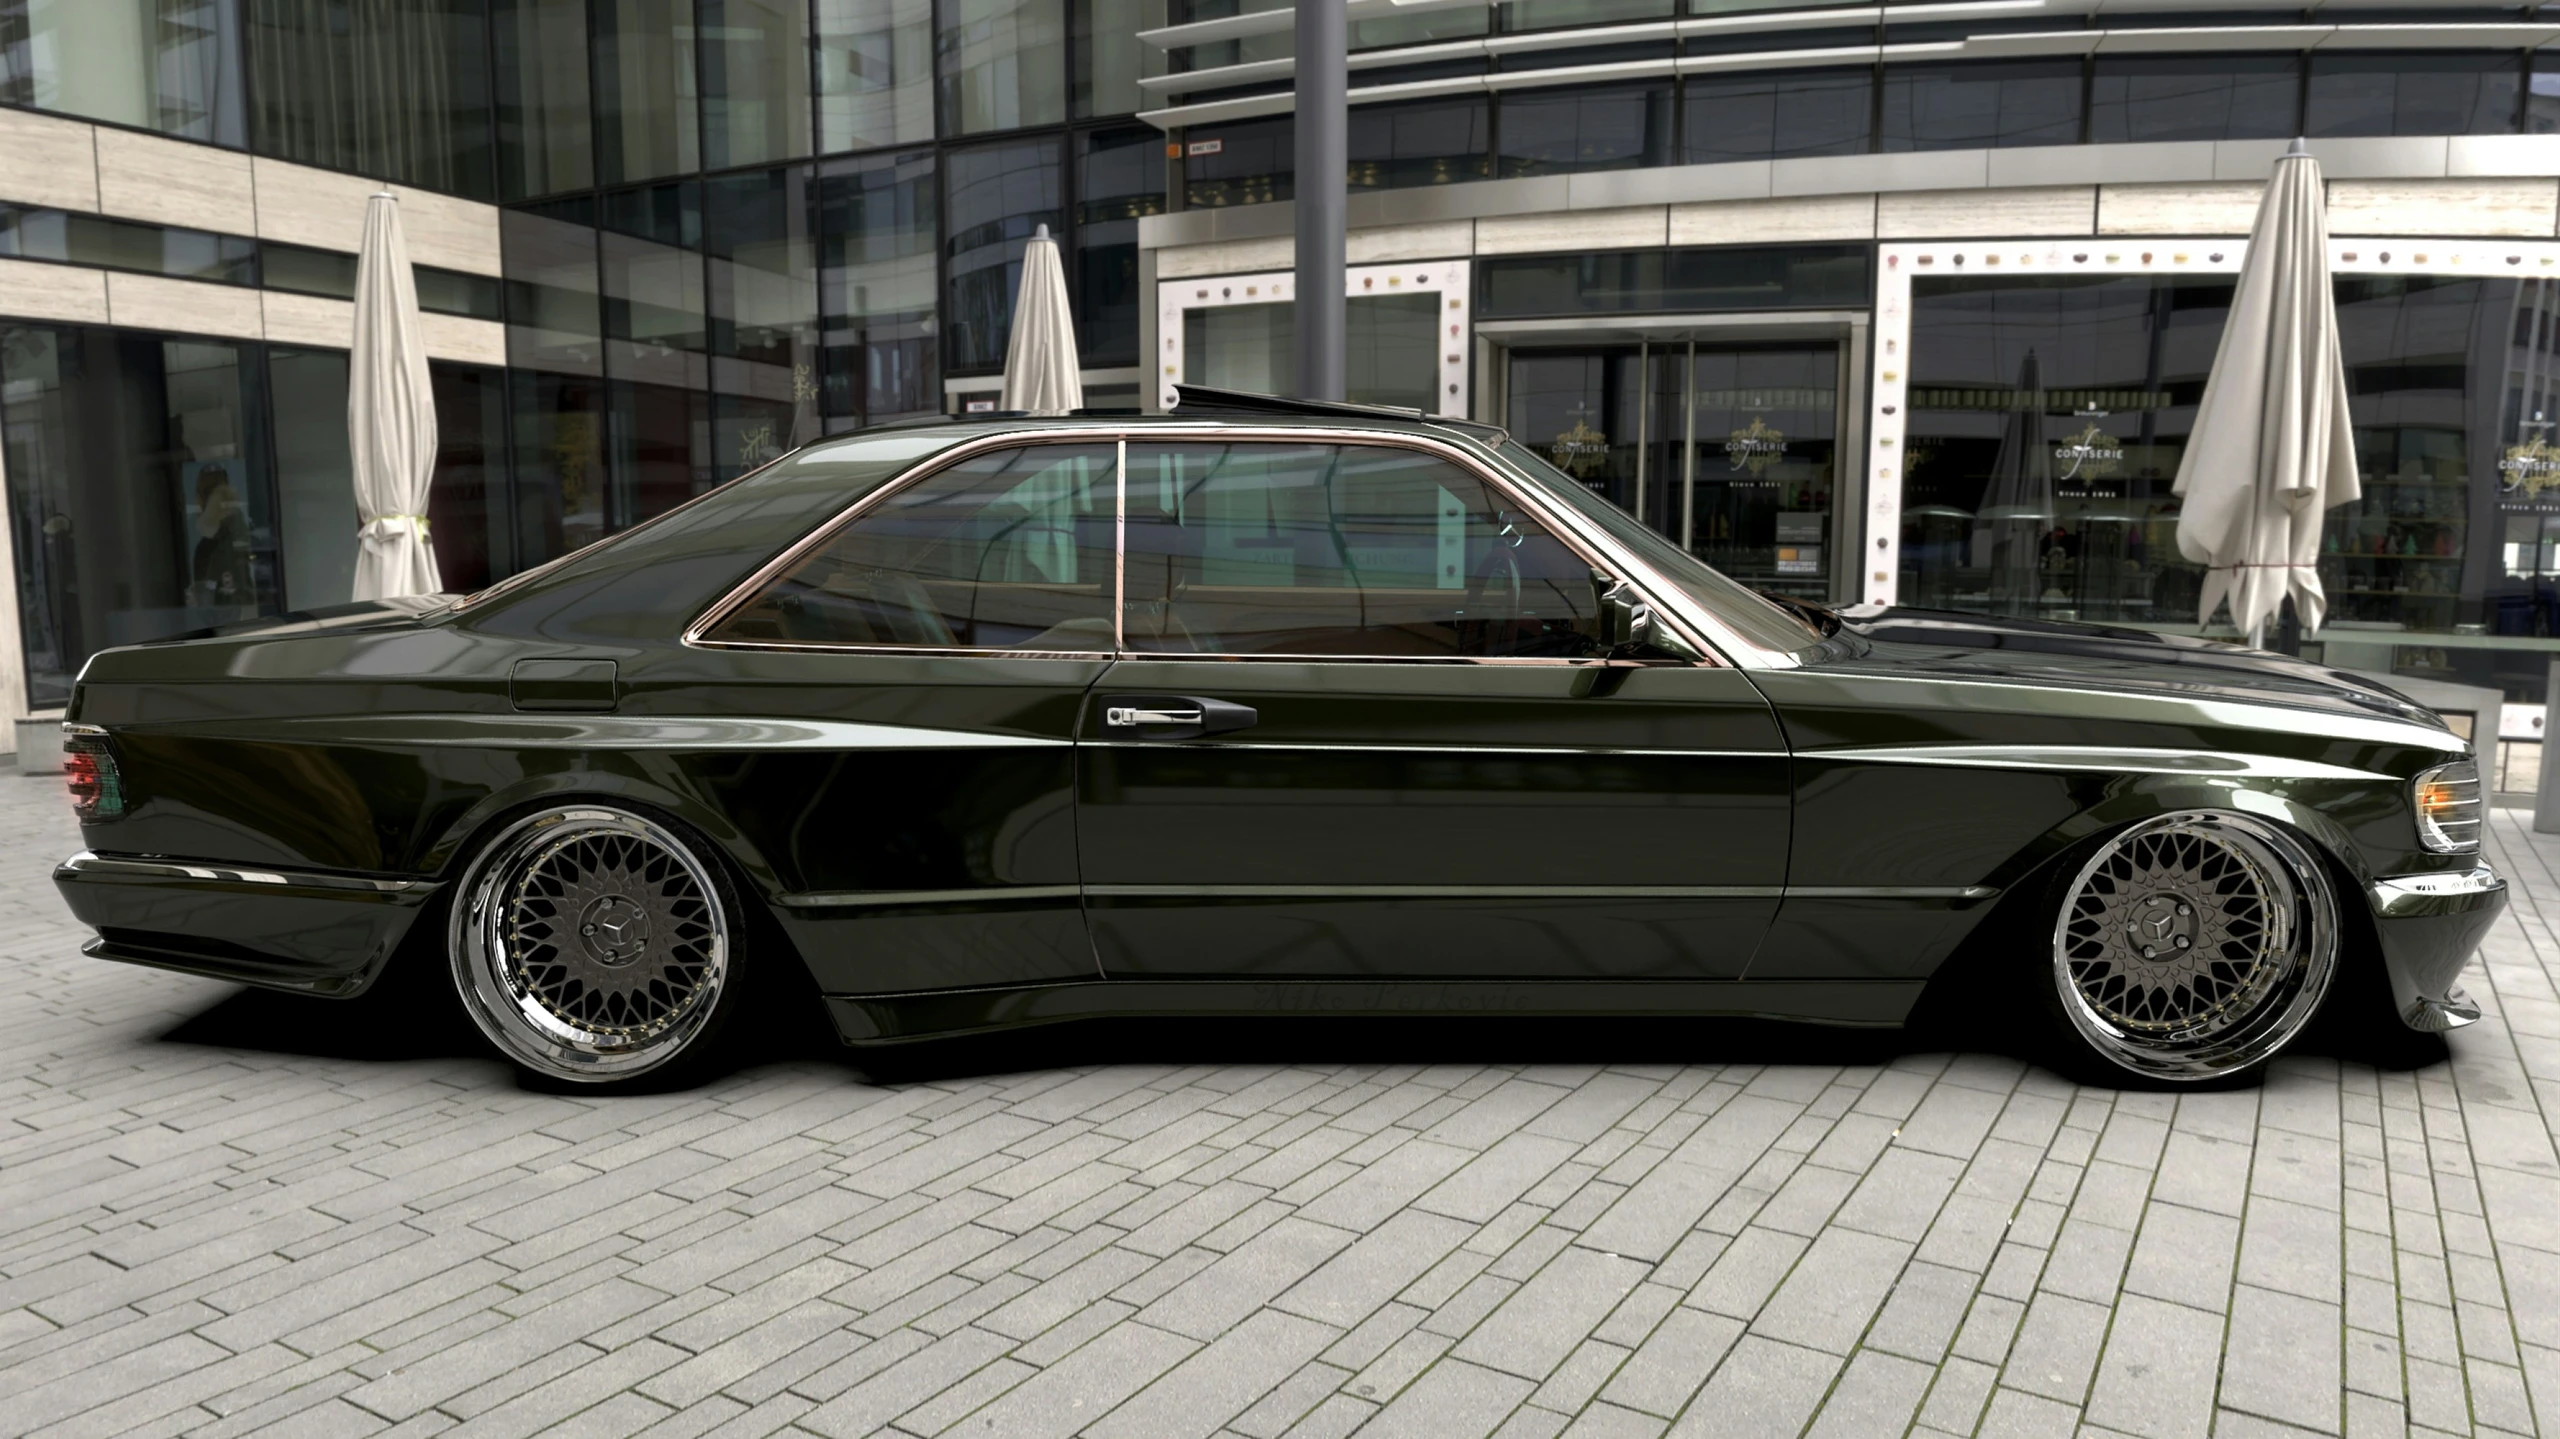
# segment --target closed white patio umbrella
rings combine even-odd
[[[437,421],[412,272],[403,237],[396,197],[385,191],[370,198],[360,247],[350,368],[348,415],[359,544],[352,594],[358,600],[434,594],[443,588],[428,536],[427,504],[438,444]]]
[[[1000,408],[1038,415],[1062,415],[1083,405],[1079,362],[1071,310],[1057,246],[1043,223],[1026,247],[1012,321]]]
[[[2315,633],[2326,612],[2317,566],[2324,512],[2360,495],[2328,258],[2324,192],[2320,167],[2298,138],[2277,164],[2253,226],[2230,313],[2173,488],[2184,500],[2176,533],[2182,555],[2209,567],[2200,592],[2198,622],[2204,624],[2227,597],[2235,625],[2259,647],[2269,620],[2290,595],[2306,633]]]

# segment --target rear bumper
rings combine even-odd
[[[100,932],[83,950],[92,955],[266,987],[335,996],[353,996],[368,987],[442,886],[434,881],[271,870],[225,864],[107,856],[83,851],[58,866],[53,879],[75,916]]]
[[[2397,1015],[2412,1029],[2437,1033],[2469,1024],[2480,1017],[2478,1006],[2453,983],[2507,903],[2507,883],[2484,863],[2468,871],[2398,876],[2375,880],[2368,890]]]

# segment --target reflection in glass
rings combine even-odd
[[[825,362],[825,410],[830,416],[867,417],[871,422],[942,411],[936,348],[936,273],[938,193],[933,153],[922,151],[830,162],[819,173],[819,313]]]
[[[495,108],[500,186],[504,197],[513,200],[585,188],[595,183],[585,0],[494,0],[492,27],[495,68]]]
[[[1640,511],[1639,445],[1644,436],[1639,349],[1632,346],[1563,352],[1513,351],[1507,372],[1505,426],[1509,433],[1574,481],[1632,514]]]
[[[1870,303],[1869,252],[1863,245],[1778,245],[1487,258],[1476,262],[1483,290],[1480,318],[1582,315],[1597,312],[1662,312],[1697,309],[1816,308]]]
[[[946,129],[965,134],[1057,123],[1065,119],[1065,0],[942,0],[937,46]]]
[[[1980,62],[1954,65],[1888,67],[1884,73],[1879,148],[1888,152],[1945,149],[2074,144],[2080,140],[2083,85],[2079,59]]]
[[[998,451],[962,461],[888,497],[773,582],[712,634],[719,641],[1100,653],[1114,648],[1113,603],[1117,498],[1113,446],[1048,445]]]
[[[2093,70],[2089,140],[2093,143],[2279,138],[2295,134],[2301,88],[2301,62],[2297,56],[2109,56],[2098,57]]]
[[[0,203],[0,257],[46,260],[227,284],[249,285],[259,283],[259,244],[243,237],[111,219],[81,213]]]
[[[1829,346],[1738,348],[1700,344],[1696,351],[1689,398],[1694,487],[1684,519],[1692,552],[1725,574],[1755,588],[1817,600],[1828,598],[1833,568],[1830,535],[1836,477],[1838,353]]]
[[[493,196],[489,53],[485,0],[247,0],[254,100],[253,141],[260,153],[483,200]]]
[[[1351,402],[1405,406],[1436,414],[1453,406],[1456,397],[1439,393],[1438,326],[1441,295],[1428,292],[1351,296],[1345,312],[1345,395]],[[1287,394],[1294,389],[1294,306],[1286,301],[1192,308],[1184,311],[1183,383],[1269,394]]]
[[[1063,186],[1058,141],[1043,138],[948,152],[947,202],[949,226],[945,242],[949,270],[950,300],[946,316],[945,363],[952,372],[1002,367],[1024,247],[1041,223],[1057,233],[1064,229]]]
[[[1670,17],[1676,10],[1676,0],[1506,0],[1501,5],[1503,31],[1520,31]]]
[[[818,436],[815,263],[807,169],[798,166],[704,181],[705,247],[709,259],[707,293],[714,388],[730,394],[755,396],[779,408],[773,438],[777,453]]]
[[[1294,307],[1286,302],[1192,308],[1184,311],[1184,383],[1264,394],[1286,394],[1294,388]]]
[[[257,281],[265,288],[351,300],[355,295],[358,257],[349,253],[314,249],[268,240],[255,245]],[[503,318],[502,284],[494,277],[413,264],[413,278],[421,310],[496,321]]]
[[[818,0],[817,53],[820,153],[930,141],[934,135],[933,40],[931,0]]]
[[[609,368],[616,377],[699,388],[706,374],[692,354],[707,347],[700,182],[687,180],[602,196],[600,229],[602,325],[608,344]]]
[[[0,104],[25,105],[236,148],[246,142],[237,0],[0,0]]]
[[[2305,110],[2305,132],[2314,136],[2511,134],[2516,128],[2523,80],[2522,65],[2514,53],[2376,52],[2314,55],[2311,59]]]
[[[1138,33],[1165,24],[1163,0],[1070,0],[1075,70],[1071,83],[1073,114],[1078,118],[1129,114],[1150,105],[1137,80],[1160,69],[1155,59],[1161,52],[1137,40]]]
[[[1765,75],[1723,75],[1692,77],[1686,91],[1686,162],[1694,164],[1866,152],[1872,131],[1873,71],[1861,70],[1787,70]]]
[[[1079,358],[1087,367],[1136,363],[1139,343],[1138,219],[1164,211],[1163,134],[1149,126],[1084,131],[1076,136],[1076,193],[1075,256],[1072,267]]]
[[[207,342],[167,341],[100,328],[64,328],[0,324],[0,418],[30,702],[40,708],[61,706],[79,668],[95,650],[276,612],[280,598],[267,456],[258,441],[264,404],[255,348]]]
[[[2538,51],[2534,58],[2526,101],[2525,132],[2533,134],[2560,133],[2560,57]]]
[[[1200,208],[1257,204],[1292,198],[1294,191],[1293,127],[1291,117],[1284,116],[1194,127],[1186,131],[1185,182],[1187,207]]]
[[[600,363],[600,326],[596,232],[590,223],[593,208],[584,200],[555,203],[544,210],[506,209],[499,214],[504,269],[510,361],[515,364],[596,374]]]
[[[1351,107],[1346,137],[1349,188],[1354,191],[1443,184],[1484,179],[1491,173],[1488,151],[1491,138],[1490,103],[1485,96],[1473,96]]]
[[[1131,443],[1128,448],[1124,645],[1145,652],[1417,658],[1581,658],[1603,650],[1591,567],[1500,494],[1456,465],[1415,451],[1369,446]]]
[[[273,400],[272,441],[285,608],[306,609],[350,602],[358,542],[347,412],[349,357],[344,351],[309,351],[275,348],[268,353]]]
[[[810,153],[808,0],[697,0],[703,54],[703,150],[706,168],[717,169],[794,158]]]
[[[428,507],[431,540],[445,590],[456,594],[473,592],[513,569],[504,550],[507,443],[503,370],[438,361],[430,364],[438,424],[438,448]]]
[[[673,389],[650,384],[616,383],[609,387],[609,429],[613,498],[610,510],[612,528],[625,528],[680,504],[714,484],[709,448],[708,397],[697,390]]]
[[[1666,82],[1642,86],[1588,89],[1576,87],[1510,93],[1503,98],[1500,165],[1503,178],[1654,166],[1670,163],[1672,138],[1672,87]]]
[[[508,375],[513,392],[513,432],[514,561],[520,571],[593,543],[607,532],[609,475],[606,447],[605,385],[599,380],[513,368]]]
[[[691,0],[593,0],[599,182],[607,184],[694,172],[702,168],[698,126],[695,39]]]

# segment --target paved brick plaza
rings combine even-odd
[[[1996,1053],[1935,1054],[1815,1032],[1653,1028],[1630,1052],[1500,1027],[1134,1028],[955,1051],[887,1087],[820,1045],[690,1094],[606,1101],[528,1091],[446,1025],[84,960],[45,872],[76,840],[53,780],[0,776],[0,1434],[669,1434],[1252,1436],[2069,1434],[2560,1433],[2560,933],[2560,847],[2499,816],[2491,851],[2519,900],[2467,982],[2490,1016],[2416,1073],[2305,1057],[2257,1091],[2178,1098],[2080,1089]]]

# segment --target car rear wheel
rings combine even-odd
[[[548,1080],[601,1085],[658,1076],[707,1053],[737,1003],[733,927],[740,909],[717,858],[705,843],[666,822],[607,805],[575,804],[550,807],[514,822],[483,847],[464,875],[451,918],[450,953],[454,982],[466,1012],[505,1056]]]
[[[2263,1067],[2309,1026],[2331,987],[2337,965],[2339,911],[2326,868],[2305,842],[2283,827],[2249,816],[2221,811],[2187,811],[2141,821],[2104,840],[2064,885],[2053,927],[2046,1006],[2058,1037],[2091,1077],[2179,1086],[2234,1080]]]

